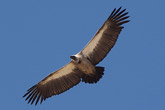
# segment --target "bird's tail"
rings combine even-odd
[[[82,82],[89,83],[96,83],[101,79],[104,74],[104,67],[97,66],[96,68],[95,66],[96,72],[95,74],[91,76],[84,74],[82,78]]]

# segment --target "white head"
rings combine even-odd
[[[69,57],[73,60],[71,61],[73,61],[77,63],[81,63],[81,62],[80,58],[75,55],[73,55]]]

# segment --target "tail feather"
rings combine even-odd
[[[96,68],[95,66],[96,72],[93,76],[91,76],[84,74],[82,78],[82,82],[89,83],[96,83],[101,79],[104,74],[104,67],[97,66]]]

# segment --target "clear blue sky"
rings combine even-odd
[[[3,110],[65,110],[165,110],[165,29],[165,13],[164,0],[105,0],[95,0],[91,1],[87,0],[80,1],[76,0],[63,0],[59,1],[51,0],[0,0],[0,109]],[[115,46],[107,57],[99,65],[106,67],[105,74],[101,80],[96,84],[91,85],[83,83],[81,83],[63,94],[47,99],[43,104],[36,106],[27,104],[22,97],[26,91],[28,89],[50,73],[60,68],[70,61],[69,56],[80,51],[93,36],[101,26],[114,8],[118,8],[121,6],[129,11],[129,13],[131,22],[124,25],[125,27],[121,33],[119,38]]]

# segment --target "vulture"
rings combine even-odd
[[[104,67],[98,66],[96,65],[105,58],[116,42],[121,31],[124,27],[122,25],[130,21],[131,20],[128,20],[129,16],[127,14],[126,9],[121,9],[121,7],[117,9],[116,8],[113,10],[108,18],[104,23],[100,29],[99,29],[91,40],[80,52],[75,55],[70,56],[71,60],[71,61],[60,69],[50,74],[42,80],[35,85],[28,89],[26,93],[23,97],[27,98],[25,100],[32,104],[35,102],[35,106],[36,105],[40,102],[40,104],[48,98],[54,95],[57,95],[62,93],[66,91],[79,83],[80,83],[80,81],[91,84],[93,83],[97,83],[102,77],[104,73]]]

